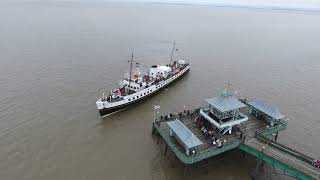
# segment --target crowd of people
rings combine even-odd
[[[211,139],[212,143],[212,145],[218,147],[222,147],[225,141],[222,141],[218,139],[218,135],[212,127],[207,121],[207,120],[202,117],[196,117],[194,121],[196,125],[201,131],[205,137],[207,139]]]

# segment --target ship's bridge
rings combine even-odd
[[[165,78],[169,77],[168,76],[172,71],[171,67],[167,66],[159,66],[155,65],[151,67],[150,70],[150,76],[154,78],[157,78],[157,76]]]
[[[239,101],[232,91],[228,90],[226,90],[221,93],[219,97],[214,98],[206,100],[209,105],[210,106],[206,109],[201,109],[200,112],[201,116],[202,116],[210,123],[215,127],[218,128],[221,133],[224,134],[227,132],[232,133],[232,127],[236,125],[240,124],[248,120],[247,116],[240,112],[240,108],[242,108],[246,106],[245,104]]]

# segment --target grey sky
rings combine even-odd
[[[320,12],[320,0],[103,0],[106,1],[112,1],[117,2],[121,1],[132,2],[142,2],[159,3],[180,4],[188,4],[209,5],[226,6],[252,8],[278,9],[285,10],[309,11]]]

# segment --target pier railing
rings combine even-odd
[[[177,147],[170,136],[169,136],[168,132],[164,131],[160,126],[155,123],[154,122],[153,126],[161,136],[170,148],[178,158],[180,160],[184,163],[187,164],[192,164],[208,158],[222,153],[229,150],[237,148],[240,144],[241,143],[240,140],[233,140],[235,141],[225,143],[221,148],[209,148],[206,150],[198,152],[195,154],[191,155],[187,155],[180,149],[177,148]]]
[[[314,178],[312,178],[308,175],[287,165],[282,162],[281,162],[275,158],[272,157],[267,155],[261,151],[258,150],[249,146],[242,144],[239,147],[239,149],[252,155],[262,160],[273,167],[277,168],[281,170],[286,174],[291,175],[289,176],[295,177],[301,180],[311,180]]]
[[[157,133],[165,141],[167,146],[171,149],[178,159],[185,164],[192,164],[204,160],[232,149],[238,148],[241,150],[253,155],[274,167],[279,169],[290,176],[305,180],[312,179],[320,179],[319,171],[316,171],[312,165],[313,159],[310,157],[290,148],[272,141],[272,136],[276,135],[274,139],[277,139],[277,133],[286,129],[288,124],[288,120],[281,120],[274,126],[266,126],[262,123],[257,125],[253,124],[250,132],[247,137],[250,137],[251,139],[244,140],[245,138],[241,140],[236,138],[231,141],[227,141],[221,148],[211,147],[211,145],[207,144],[199,146],[199,151],[191,155],[186,155],[183,149],[178,146],[174,140],[170,136],[167,128],[165,122],[178,118],[184,120],[181,117],[187,113],[190,117],[191,122],[195,116],[201,109],[205,111],[208,110],[208,107],[202,107],[194,110],[185,110],[182,112],[170,114],[157,119],[153,124],[153,131]],[[261,129],[260,131],[256,131],[257,129]],[[253,127],[259,127],[256,129]]]
[[[269,127],[266,129],[261,131],[257,131],[256,134],[262,136],[266,137],[274,134],[275,133],[285,130],[287,127],[288,121],[284,120],[280,120],[279,124],[273,127]]]

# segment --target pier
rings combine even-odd
[[[231,111],[235,110],[232,116],[237,116],[237,118],[232,117],[227,121],[214,120],[214,118],[210,112],[212,112],[212,107],[206,107],[193,110],[184,110],[183,112],[170,114],[163,116],[156,116],[152,125],[152,132],[156,137],[158,144],[161,139],[165,142],[165,156],[169,148],[174,153],[177,158],[187,166],[223,153],[234,149],[238,149],[254,156],[265,163],[280,170],[285,174],[298,179],[320,179],[320,170],[313,165],[315,159],[302,153],[278,143],[277,140],[280,132],[287,128],[288,121],[276,110],[264,105],[262,102],[257,105],[252,105],[244,100],[245,107],[239,104],[238,107],[228,109],[228,115]],[[208,137],[207,132],[203,133],[203,128],[199,127],[198,120],[205,120],[206,126],[213,129]],[[271,118],[262,118],[262,115],[273,117]],[[225,117],[225,114],[220,113],[220,117]],[[172,122],[179,125],[172,127]],[[213,141],[219,144],[213,144]],[[232,102],[229,98],[228,102]],[[211,105],[215,105],[213,101]],[[220,108],[216,105],[217,109]]]

